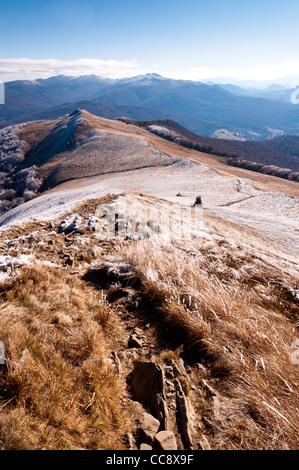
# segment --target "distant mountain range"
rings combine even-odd
[[[287,100],[291,90],[271,86],[268,90],[251,91],[229,85],[218,85],[164,78],[156,74],[148,74],[126,79],[113,80],[95,76],[72,77],[60,76],[32,81],[16,81],[6,83],[6,104],[0,107],[0,127],[24,121],[56,118],[70,113],[79,108],[84,109],[96,115],[109,118],[118,117],[126,117],[137,120],[173,119],[197,134],[210,137],[244,140],[263,140],[282,135],[299,133],[299,107]]]
[[[263,89],[255,88],[245,88],[238,86],[230,84],[223,85],[219,85],[220,87],[229,92],[239,96],[246,96],[250,97],[261,98],[273,101],[283,102],[289,104],[291,101],[291,97],[296,88],[290,89],[278,84],[273,84]]]

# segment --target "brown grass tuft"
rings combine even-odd
[[[84,283],[67,272],[39,266],[38,271],[36,268],[24,269],[18,279],[1,291],[0,337],[5,344],[7,363],[7,372],[2,372],[0,392],[0,444],[3,449],[87,449],[122,448],[122,436],[128,426],[119,402],[125,392],[107,358],[107,346],[103,332],[114,328],[107,311],[108,307],[102,304],[96,292]]]

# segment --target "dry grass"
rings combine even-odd
[[[118,449],[127,447],[122,438],[132,427],[132,417],[122,400],[127,397],[125,372],[118,377],[108,357],[111,349],[116,350],[125,336],[125,326],[117,320],[112,308],[104,302],[102,292],[80,280],[91,262],[96,261],[95,251],[104,257],[127,260],[135,266],[139,282],[135,286],[141,301],[135,313],[138,317],[148,314],[156,320],[150,335],[156,334],[155,343],[160,360],[185,358],[192,367],[192,375],[197,370],[195,364],[200,363],[204,366],[197,376],[192,376],[198,390],[189,390],[190,382],[183,384],[197,414],[195,418],[203,423],[204,431],[213,449],[297,449],[299,444],[297,429],[299,406],[297,395],[299,365],[291,364],[292,344],[298,337],[296,326],[298,319],[298,278],[294,266],[274,255],[262,239],[253,238],[236,227],[215,219],[209,226],[212,239],[205,242],[199,252],[191,253],[175,245],[162,246],[145,241],[137,242],[98,243],[92,232],[65,235],[56,232],[60,222],[34,224],[13,228],[4,235],[11,239],[36,232],[32,240],[31,236],[21,243],[18,238],[10,245],[2,244],[1,248],[12,256],[14,252],[33,252],[37,260],[56,262],[57,268],[38,264],[34,267],[22,268],[20,276],[0,289],[0,339],[6,344],[7,370],[0,370],[0,448],[8,449]],[[99,201],[90,201],[75,210],[84,215],[93,212]],[[212,397],[201,382],[203,376],[218,394]],[[74,258],[74,266],[64,265],[65,254]],[[116,288],[108,284],[106,294]]]
[[[253,257],[248,257],[247,262],[251,267],[250,275],[244,273],[237,280],[225,273],[225,269],[221,269],[221,275],[212,269],[207,254],[192,256],[174,247],[154,247],[145,243],[140,243],[124,250],[124,255],[137,266],[142,283],[143,296],[145,308],[155,312],[165,341],[174,348],[182,348],[188,360],[203,363],[209,371],[209,378],[221,396],[220,405],[222,419],[217,419],[207,412],[206,421],[210,429],[213,449],[296,449],[299,443],[297,430],[299,403],[296,393],[298,384],[298,366],[291,363],[292,350],[291,345],[298,336],[288,314],[290,308],[298,314],[298,301],[291,297],[284,304],[273,290],[273,283],[283,285],[286,290],[297,281],[289,277],[279,278],[280,273],[270,266],[260,271],[260,266]],[[263,296],[253,287],[253,283],[263,288]],[[231,259],[226,254],[222,259],[222,268],[227,267],[224,262]],[[242,264],[242,257],[235,253],[235,258]]]
[[[10,285],[3,288],[1,293],[0,336],[6,347],[7,371],[2,371],[0,390],[0,446],[4,449],[89,449],[122,448],[122,436],[128,426],[122,410],[120,401],[125,392],[107,357],[107,347],[105,335],[113,334],[114,328],[109,307],[101,303],[97,293],[65,270],[58,271],[52,268],[40,267],[23,269],[21,276]]]

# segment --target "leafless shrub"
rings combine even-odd
[[[282,168],[278,167],[274,165],[267,165],[249,160],[240,158],[229,158],[228,163],[229,165],[242,168],[261,173],[270,175],[289,180],[297,182],[299,181],[299,172],[294,171],[290,169]]]
[[[41,180],[38,176],[38,170],[36,166],[26,168],[24,165],[25,155],[28,150],[27,143],[19,139],[18,132],[25,124],[8,127],[0,131],[0,215],[18,205],[31,199],[36,196],[42,184]]]

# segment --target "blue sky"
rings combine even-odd
[[[153,0],[149,1],[139,0],[84,0],[15,0],[8,1],[0,0],[0,80],[41,77],[63,73],[71,74],[94,73],[113,77],[130,76],[153,71],[173,78],[207,79],[212,78],[231,77],[233,81],[247,79],[279,81],[282,76],[299,76],[299,4],[298,0],[253,0],[249,1],[223,0]]]

